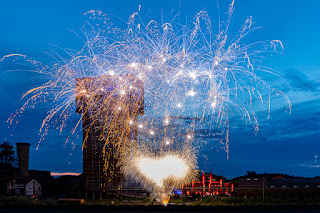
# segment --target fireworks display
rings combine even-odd
[[[126,152],[122,156],[120,168],[123,173],[130,175],[141,182],[143,186],[151,191],[157,200],[162,201],[163,205],[167,205],[170,198],[168,192],[173,191],[173,188],[177,188],[190,183],[193,179],[197,178],[196,161],[196,152],[189,146],[182,147],[177,150],[165,150],[156,152],[152,147],[137,147],[135,141]]]
[[[69,51],[69,59],[54,55],[56,62],[53,66],[47,67],[39,66],[38,72],[50,78],[48,82],[27,92],[23,97],[27,100],[20,110],[9,118],[8,122],[12,124],[25,109],[34,107],[39,102],[50,102],[51,107],[41,126],[38,147],[48,133],[48,129],[55,125],[61,131],[71,123],[75,124],[71,132],[73,134],[82,128],[82,118],[74,116],[76,105],[80,114],[89,114],[90,128],[99,128],[101,133],[99,139],[116,147],[116,154],[120,158],[121,171],[126,175],[130,174],[166,204],[168,193],[172,188],[186,183],[196,176],[197,160],[196,152],[204,145],[198,134],[217,135],[218,143],[213,143],[209,146],[220,146],[229,155],[229,114],[236,115],[255,127],[258,132],[258,122],[254,108],[260,104],[270,110],[270,99],[275,95],[282,95],[284,106],[291,108],[290,103],[284,94],[272,88],[259,74],[273,71],[261,65],[261,60],[265,54],[282,51],[281,41],[266,41],[247,44],[242,43],[244,37],[254,29],[251,18],[247,19],[236,36],[227,35],[234,7],[233,1],[227,13],[227,19],[223,25],[215,26],[205,11],[200,11],[189,26],[174,22],[164,23],[154,21],[144,21],[139,11],[131,15],[124,29],[116,25],[109,16],[99,11],[89,11],[85,15],[89,20],[83,28],[85,45],[79,52]],[[126,135],[133,126],[138,130],[138,138],[129,141],[130,136]],[[118,140],[105,140],[116,131]],[[144,103],[144,115],[140,114]],[[220,136],[214,132],[221,130]],[[84,147],[87,140],[84,135]]]

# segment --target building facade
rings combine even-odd
[[[41,196],[42,192],[41,185],[39,182],[34,179],[30,180],[28,183],[27,182],[25,187],[26,193],[26,195],[29,196],[34,196],[36,197]]]
[[[123,82],[114,82],[114,78],[102,77],[98,78],[92,77],[82,78],[78,78],[76,82],[77,94],[76,100],[77,108],[77,113],[82,114],[83,136],[83,170],[85,181],[85,190],[88,198],[105,197],[122,188],[124,179],[120,172],[118,164],[119,160],[119,149],[125,147],[125,141],[132,140],[137,140],[137,127],[129,124],[137,121],[138,116],[144,114],[144,102],[143,85],[141,81],[136,79],[133,75],[120,76]],[[118,89],[120,83],[124,91]]]
[[[194,180],[189,184],[182,186],[182,193],[180,194],[187,196],[197,195],[202,196],[223,196],[225,195],[230,196],[230,193],[234,191],[234,184],[231,182],[226,182],[220,177],[215,176],[210,172],[211,173],[206,173],[202,172],[200,176],[199,180]]]

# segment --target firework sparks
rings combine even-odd
[[[133,176],[137,180],[141,181],[145,188],[153,193],[157,200],[161,201],[164,205],[168,204],[170,198],[169,194],[173,189],[175,187],[180,187],[184,184],[190,183],[191,180],[196,178],[197,172],[196,157],[195,150],[191,147],[185,146],[177,151],[164,150],[156,152],[149,147],[137,147],[136,143],[132,143],[132,148],[127,150],[120,161],[121,169],[124,174]]]
[[[195,154],[191,153],[194,147],[202,147],[201,141],[195,133],[197,129],[208,129],[207,134],[218,128],[224,128],[224,142],[219,140],[218,147],[222,142],[229,158],[229,113],[238,113],[258,130],[258,120],[252,106],[257,107],[258,100],[270,113],[270,101],[275,91],[284,97],[284,105],[291,109],[290,101],[284,94],[271,88],[272,87],[257,74],[262,72],[271,73],[270,69],[262,67],[259,59],[267,52],[278,52],[278,48],[283,49],[279,40],[243,44],[242,40],[253,28],[251,18],[247,19],[237,35],[232,38],[227,34],[234,7],[233,1],[228,12],[228,18],[224,27],[222,26],[215,32],[207,12],[201,11],[194,17],[194,26],[184,26],[178,23],[165,23],[159,24],[153,20],[145,23],[139,15],[140,11],[129,17],[127,29],[116,28],[108,16],[99,11],[90,11],[85,14],[94,22],[84,26],[86,41],[85,46],[77,53],[72,52],[70,60],[64,59],[51,67],[39,67],[38,72],[48,76],[48,82],[27,92],[23,97],[27,99],[25,105],[7,120],[11,125],[28,108],[33,108],[37,103],[51,101],[51,108],[44,119],[39,132],[40,136],[38,147],[48,133],[52,123],[61,131],[66,127],[67,123],[76,123],[70,134],[75,134],[77,129],[81,129],[81,118],[72,122],[75,105],[78,112],[85,116],[92,122],[88,125],[93,129],[99,128],[101,133],[99,140],[105,143],[105,148],[109,142],[115,147],[119,158],[126,159],[121,161],[122,171],[126,174],[132,173],[161,199],[161,194],[166,194],[169,190],[167,182],[178,185],[193,178],[196,165]],[[135,149],[127,152],[127,140],[133,127],[137,127],[140,135],[135,142],[138,147],[153,147],[147,152]],[[19,56],[17,53],[1,58],[0,62],[9,58]],[[140,116],[142,101],[145,103],[144,116]],[[157,165],[161,173],[154,173],[153,164]],[[106,140],[111,135],[117,135],[118,140]],[[84,147],[87,138],[84,134]],[[264,102],[264,96],[269,97]],[[128,156],[134,156],[131,160]]]

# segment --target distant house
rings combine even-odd
[[[238,187],[241,188],[260,188],[267,187],[268,179],[269,178],[259,177],[252,177],[254,178],[248,177],[249,178],[245,177],[246,178],[239,178]]]
[[[27,197],[28,196],[41,196],[42,192],[41,188],[41,184],[37,181],[35,179],[31,179],[30,181],[26,183],[26,187],[25,188]]]
[[[271,188],[293,188],[297,189],[306,188],[318,188],[318,187],[320,184],[320,178],[311,178],[293,177],[284,178],[282,177],[275,177],[270,180],[269,183],[270,186],[274,186]]]

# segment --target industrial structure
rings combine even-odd
[[[8,185],[8,191],[12,191],[15,194],[25,194],[26,188],[25,190],[27,180],[29,175],[29,150],[30,144],[28,143],[16,143],[17,152],[18,158],[18,173],[14,174],[14,178],[12,180]]]
[[[78,78],[76,82],[76,88],[77,92],[76,101],[76,112],[82,115],[83,135],[83,170],[85,181],[85,185],[86,197],[91,198],[99,197],[101,198],[107,196],[114,191],[123,188],[124,177],[120,173],[120,169],[117,165],[118,161],[118,155],[115,147],[127,140],[137,140],[137,127],[133,125],[128,125],[129,122],[136,122],[138,116],[144,114],[144,90],[142,81],[138,80],[134,75],[128,75],[119,77],[127,90],[125,95],[118,92],[119,82],[115,82],[113,78],[104,76],[102,77],[94,77]],[[96,104],[103,104],[103,107],[95,107]]]
[[[30,144],[28,143],[16,143],[18,159],[18,163],[19,175],[21,177],[28,177],[29,175],[29,152]]]

